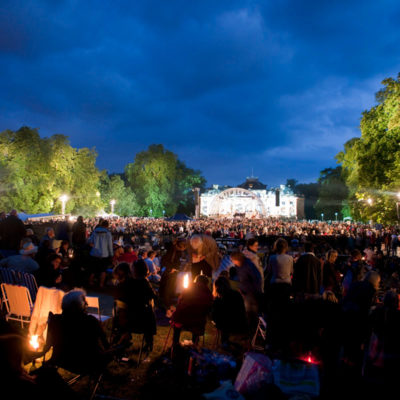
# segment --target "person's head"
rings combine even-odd
[[[235,266],[232,266],[229,270],[229,279],[234,280],[236,279],[237,275],[237,270]]]
[[[148,267],[146,263],[142,258],[134,263],[133,270],[133,274],[134,278],[139,279],[146,278],[149,274],[149,272]]]
[[[83,217],[82,216],[78,216],[77,221],[77,222],[82,223],[83,223]]]
[[[288,249],[288,244],[286,240],[282,238],[280,238],[275,241],[273,249],[278,254],[285,254]]]
[[[87,310],[86,293],[81,289],[74,289],[64,295],[62,302],[62,308],[63,314],[76,314],[83,313]]]
[[[190,240],[190,244],[195,254],[201,254],[202,247],[203,243],[203,239],[202,239],[201,235],[193,235]]]
[[[231,288],[229,281],[227,278],[220,275],[215,281],[214,284],[214,288],[213,293],[214,297],[223,297]]]
[[[55,233],[53,228],[51,227],[46,228],[46,232],[45,230],[47,236],[50,238],[54,238],[55,237]]]
[[[147,257],[148,258],[152,260],[155,258],[156,254],[157,253],[153,250],[150,250],[149,252],[148,250]]]
[[[27,241],[22,245],[22,249],[20,250],[20,254],[27,257],[34,257],[34,256],[37,252],[37,247],[33,245],[34,244],[30,241]]]
[[[133,248],[132,245],[125,245],[124,250],[125,253],[131,253],[133,252]]]
[[[326,255],[326,260],[330,263],[334,264],[338,256],[338,252],[336,250],[332,249],[328,251]]]
[[[186,240],[182,238],[178,238],[174,244],[176,248],[178,251],[182,251],[186,250],[187,244]]]
[[[17,210],[14,209],[10,211],[10,215],[17,217],[18,215],[18,214]]]
[[[390,291],[387,291],[384,297],[383,303],[385,307],[386,308],[394,310],[397,310],[399,307],[399,297],[397,293],[393,290],[388,290]]]
[[[378,272],[374,271],[370,271],[365,275],[364,280],[369,282],[374,288],[376,290],[378,290],[381,279],[381,278]]]
[[[197,285],[199,285],[203,286],[208,287],[209,283],[209,280],[207,276],[203,275],[197,275],[194,281]]]
[[[107,221],[109,220],[103,219],[100,223],[99,225],[104,228],[108,228],[109,226],[109,222]]]
[[[62,257],[60,255],[56,254],[50,254],[48,258],[49,262],[53,267],[55,269],[59,269],[62,261]]]
[[[304,245],[304,249],[306,253],[314,252],[315,245],[313,244],[315,243],[310,242],[306,242]]]
[[[113,273],[114,278],[119,282],[123,282],[129,278],[130,276],[131,278],[131,272],[130,267],[128,263],[120,263],[114,268]]]
[[[35,235],[34,234],[34,233],[32,229],[31,228],[27,228],[29,229],[26,229],[26,235],[27,237]]]
[[[351,251],[351,257],[352,261],[360,261],[362,258],[362,256],[361,252],[357,249],[355,249]]]
[[[254,252],[256,252],[258,251],[259,243],[257,239],[255,238],[252,238],[248,239],[246,244],[248,249]]]
[[[64,250],[68,250],[68,249],[70,245],[69,241],[67,240],[62,240],[61,245],[61,246]]]
[[[245,261],[245,256],[240,251],[236,251],[231,254],[231,257],[232,261],[236,267],[241,267]]]

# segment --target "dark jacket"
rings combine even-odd
[[[194,283],[190,288],[184,291],[179,299],[176,309],[171,319],[175,323],[180,325],[191,332],[200,335],[204,334],[207,315],[211,310],[213,299],[211,292],[208,287],[200,283]]]
[[[25,235],[26,232],[24,223],[16,216],[10,214],[6,219],[1,222],[0,227],[0,234],[2,237],[2,245],[3,249],[12,250],[18,251],[20,248],[20,244],[22,239]]]
[[[252,263],[250,259],[246,258],[245,259],[242,266],[237,268],[237,270],[239,281],[239,288],[241,293],[245,296],[253,296],[258,299],[262,294],[262,278],[256,266]]]
[[[127,305],[127,324],[126,329],[132,332],[139,333],[156,334],[156,324],[154,312],[151,303],[151,301],[157,297],[148,280],[144,278],[142,279],[137,279],[129,278],[118,285],[117,291],[118,289],[117,299],[121,301]]]
[[[293,287],[294,291],[299,293],[314,294],[319,294],[322,283],[322,269],[320,260],[312,253],[307,253],[300,256],[300,257],[294,266],[293,283]]]
[[[217,297],[214,301],[212,309],[212,319],[215,323],[217,328],[222,331],[227,331],[231,333],[242,333],[246,331],[247,325],[246,313],[243,298],[238,291],[230,289],[221,297]]]

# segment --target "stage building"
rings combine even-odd
[[[217,217],[233,217],[237,216],[254,217],[282,217],[304,219],[304,197],[295,195],[291,189],[285,185],[281,185],[277,188],[271,188],[267,189],[267,186],[259,181],[257,177],[247,177],[245,182],[235,187],[231,187],[215,185],[210,189],[200,195],[200,213],[202,216]]]

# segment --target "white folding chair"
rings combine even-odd
[[[112,317],[106,315],[102,315],[100,312],[99,298],[98,297],[86,296],[86,300],[88,307],[89,308],[94,309],[97,311],[94,313],[88,313],[93,316],[97,319],[102,323],[103,323]]]
[[[13,320],[20,321],[23,329],[25,323],[29,323],[33,307],[33,303],[28,288],[21,286],[2,283],[1,286],[2,295],[5,300],[6,309],[7,311],[6,320]]]

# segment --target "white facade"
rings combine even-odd
[[[239,214],[249,217],[266,217],[270,216],[275,217],[286,217],[290,218],[297,217],[302,218],[304,214],[304,199],[298,197],[289,188],[281,184],[279,189],[250,189],[239,187],[220,190],[217,184],[212,189],[200,195],[200,213],[204,216],[233,216]]]

